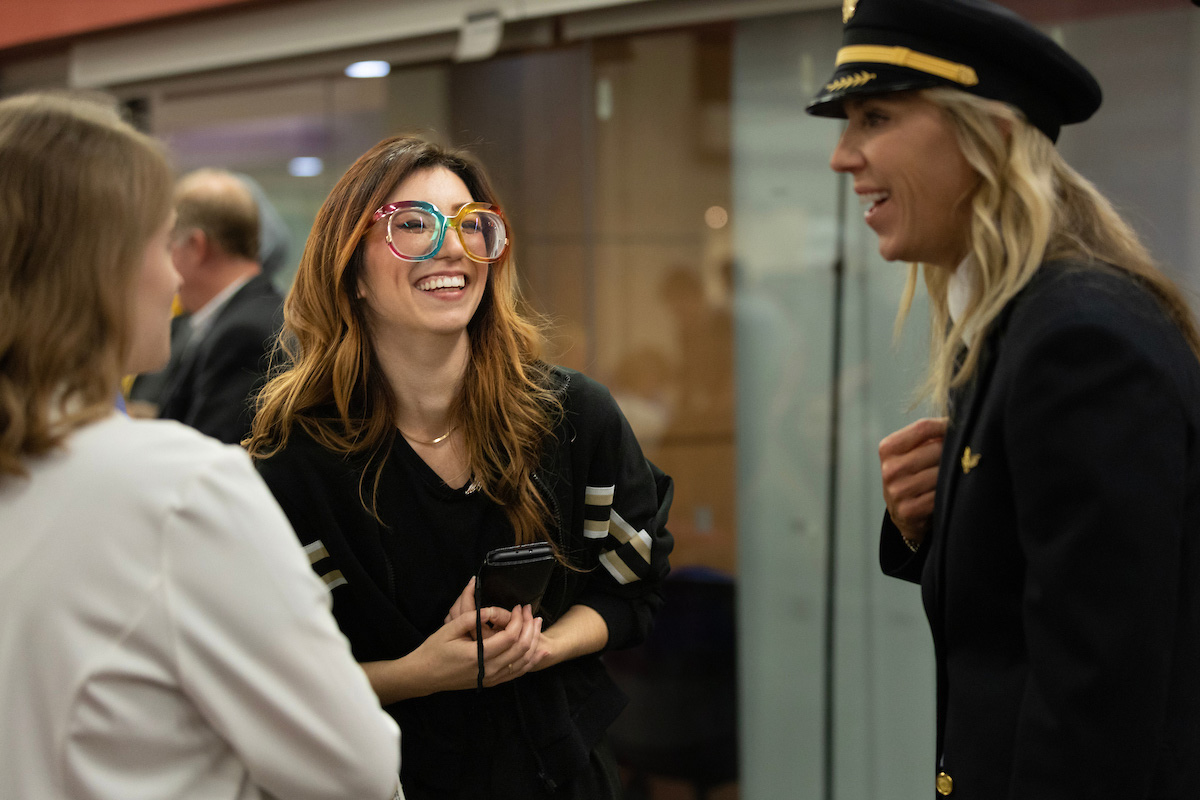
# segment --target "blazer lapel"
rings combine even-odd
[[[161,397],[159,417],[182,420],[187,411],[187,406],[190,401],[197,357],[198,343],[192,340],[190,324],[184,319],[178,335],[177,351],[173,353],[166,369],[167,376]]]
[[[926,607],[932,623],[936,614],[937,622],[932,627],[935,638],[940,638],[943,597],[943,578],[948,540],[948,523],[958,481],[963,477],[963,457],[970,435],[983,403],[994,369],[1001,332],[997,330],[989,336],[974,375],[966,385],[951,393],[949,414],[950,424],[941,459],[935,501],[935,512],[932,530],[932,545],[922,581]]]
[[[941,460],[937,504],[938,510],[933,527],[940,535],[945,531],[954,492],[959,479],[963,474],[962,462],[969,435],[980,409],[991,375],[994,362],[989,353],[984,353],[970,382],[951,395],[950,424]]]
[[[189,411],[195,391],[194,383],[198,363],[202,360],[199,354],[205,347],[205,343],[217,337],[222,327],[240,306],[259,294],[270,291],[269,278],[260,273],[249,280],[225,301],[208,323],[204,332],[198,339],[194,339],[190,326],[180,335],[186,335],[178,359],[168,366],[168,377],[163,395],[160,416],[184,421]]]

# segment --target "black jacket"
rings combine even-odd
[[[239,443],[248,435],[253,417],[253,398],[263,384],[268,367],[269,355],[282,321],[281,298],[268,276],[261,274],[250,279],[220,308],[200,341],[186,347],[174,374],[168,377],[159,416],[165,419],[175,419],[223,442]]]
[[[1147,291],[1117,270],[1048,262],[1002,313],[987,340],[985,355],[971,384],[951,398],[951,421],[941,460],[932,530],[915,557],[885,515],[880,561],[888,574],[919,581],[936,651],[938,768],[953,780],[952,798],[1021,800],[1195,798],[1200,790],[1200,397],[1200,366],[1178,330]]]
[[[603,617],[609,632],[608,649],[638,644],[648,633],[661,602],[660,584],[669,569],[667,558],[673,542],[665,526],[673,491],[671,481],[644,458],[631,430],[606,388],[579,373],[556,369],[565,413],[549,441],[535,480],[554,516],[551,528],[561,550],[580,571],[558,567],[541,605],[548,626],[573,604],[589,605]],[[414,651],[434,630],[420,630],[399,608],[387,583],[395,572],[382,545],[388,529],[414,524],[411,520],[388,519],[384,500],[380,501],[381,522],[365,509],[360,498],[361,460],[336,456],[294,427],[286,449],[259,463],[259,469],[314,560],[314,568],[331,587],[334,613],[359,662],[394,659]],[[587,766],[591,751],[625,705],[625,698],[608,676],[597,653],[569,661],[478,693],[481,724],[493,729],[495,774],[489,797],[528,800],[570,780]],[[402,728],[402,779],[430,787],[460,766],[425,738],[425,722],[447,698],[432,695],[387,706]],[[386,462],[379,485],[403,492],[393,451]],[[432,592],[433,587],[400,587],[399,592]],[[449,596],[455,597],[467,580],[463,575]]]

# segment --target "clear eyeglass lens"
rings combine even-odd
[[[499,257],[503,250],[506,239],[506,233],[504,223],[501,217],[493,212],[483,211],[476,211],[469,214],[461,220],[459,227],[463,246],[470,254],[483,259],[494,259]]]
[[[430,213],[420,209],[403,209],[393,213],[389,219],[389,228],[392,246],[405,257],[418,258],[430,255],[438,240],[438,220]]]

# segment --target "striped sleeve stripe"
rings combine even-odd
[[[315,564],[321,560],[329,557],[329,553],[321,540],[316,540],[303,548],[308,556],[310,564]]]
[[[630,543],[638,554],[649,564],[651,560],[651,538],[644,530],[638,531],[634,530],[614,509],[611,513],[611,523],[610,530],[617,539],[623,543]]]
[[[615,491],[615,485],[601,487],[589,486],[585,486],[585,496],[584,501],[586,505],[599,506],[607,506],[612,504]]]
[[[340,570],[333,570],[320,576],[325,583],[328,590],[331,591],[339,586],[347,584],[347,581]]]
[[[594,539],[601,539],[606,538],[609,532],[610,523],[607,519],[603,520],[594,520],[584,519],[583,533],[585,538]]]
[[[619,584],[628,584],[639,580],[637,576],[613,551],[602,553],[599,560]]]
[[[603,505],[584,505],[584,518],[590,520],[607,522],[609,518],[611,506]]]

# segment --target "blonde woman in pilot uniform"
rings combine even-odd
[[[884,572],[920,584],[935,646],[938,679],[936,792],[961,799],[1184,798],[1200,793],[1200,337],[1183,299],[1106,200],[1062,159],[1053,145],[1061,125],[1086,120],[1100,105],[1100,88],[1085,67],[1017,15],[982,0],[846,0],[844,38],[834,75],[808,111],[848,120],[830,163],[852,178],[885,259],[912,263],[901,313],[907,310],[920,271],[929,293],[934,334],[925,389],[947,417],[921,420],[883,439],[880,454],[886,505],[880,552]]]

